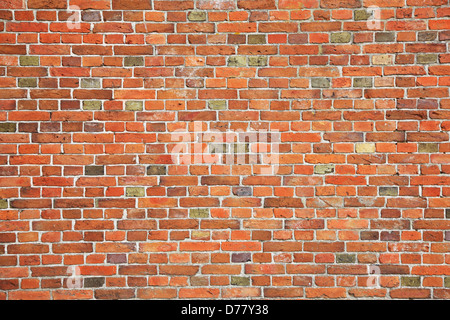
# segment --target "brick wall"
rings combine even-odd
[[[447,0],[194,0],[190,1],[112,0],[0,0],[0,299],[259,298],[434,298],[450,298],[450,169],[449,162],[450,8]]]

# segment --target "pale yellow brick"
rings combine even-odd
[[[191,234],[191,238],[194,239],[209,239],[210,237],[210,232],[208,231],[197,231],[193,230]]]
[[[356,144],[356,152],[359,153],[371,153],[375,152],[375,144],[373,143],[359,143],[361,144]]]
[[[391,55],[374,55],[372,58],[372,63],[375,65],[386,65],[393,64],[393,56]]]

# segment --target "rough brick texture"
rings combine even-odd
[[[69,299],[308,298],[450,299],[450,97],[450,9],[448,0],[202,0],[180,1],[132,0],[0,0],[0,299]],[[266,140],[252,140],[251,133],[266,134]],[[220,132],[234,138],[220,140]]]

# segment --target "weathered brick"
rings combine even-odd
[[[333,164],[330,164],[326,165],[315,165],[314,168],[314,173],[317,174],[326,174],[333,173],[334,171],[334,166]]]
[[[418,41],[435,41],[437,38],[438,33],[436,32],[418,32]]]
[[[436,143],[419,143],[418,146],[418,152],[425,153],[434,153],[438,152],[438,147],[440,146]]]
[[[378,42],[394,42],[395,40],[395,33],[391,32],[376,32],[375,35],[375,41]]]
[[[81,79],[81,88],[101,88],[101,83],[100,79],[92,79],[88,78],[90,79]]]
[[[142,111],[143,109],[143,102],[141,101],[126,101],[125,104],[125,109],[131,111]]]
[[[209,210],[207,209],[190,209],[189,212],[189,217],[192,218],[208,218],[209,216]]]
[[[337,254],[336,257],[336,262],[339,263],[355,263],[356,261],[356,255],[354,254]]]
[[[20,65],[23,66],[39,66],[39,62],[40,60],[39,56],[21,56],[20,59]]]
[[[228,58],[228,66],[235,67],[242,67],[247,66],[247,58],[244,56],[232,56]]]
[[[371,153],[375,152],[375,143],[357,143],[356,146],[356,152],[359,153]]]
[[[388,65],[393,64],[393,56],[391,55],[386,54],[384,55],[376,55],[372,56],[372,63],[376,65]]]
[[[248,187],[237,187],[233,188],[233,194],[237,196],[251,196],[252,194],[252,188]]]
[[[191,21],[205,21],[207,17],[207,13],[204,11],[193,11],[188,14],[188,19]]]
[[[144,57],[125,57],[124,60],[124,66],[128,67],[139,66],[144,66]]]
[[[311,87],[314,88],[328,88],[331,86],[331,82],[329,78],[312,78],[311,81]]]
[[[250,279],[249,277],[245,277],[233,276],[232,275],[230,283],[231,285],[240,286],[249,286],[250,284]]]
[[[145,195],[145,188],[141,187],[130,187],[126,189],[126,196],[129,197],[144,197]]]
[[[355,78],[354,77],[353,82],[354,87],[372,87],[373,85],[373,83],[372,78]]]
[[[266,44],[266,36],[264,35],[248,35],[248,44]]]
[[[422,64],[429,64],[436,63],[438,58],[439,57],[435,54],[418,54],[417,57],[417,63]]]
[[[82,21],[91,22],[97,22],[101,21],[102,17],[101,16],[101,12],[99,11],[82,11],[81,14],[81,19]]]
[[[232,262],[240,263],[245,262],[251,261],[251,253],[233,253],[232,256]]]
[[[355,10],[354,13],[354,19],[355,21],[368,20],[369,18],[373,16],[373,12],[370,10]]]
[[[351,41],[351,36],[352,36],[350,32],[340,32],[336,33],[332,33],[331,36],[331,42],[334,43],[347,43]]]
[[[248,62],[249,66],[266,66],[268,62],[267,61],[267,57],[263,56],[256,56],[254,57],[252,56],[248,58]]]
[[[0,123],[0,132],[15,132],[16,130],[16,123]]]
[[[8,200],[4,199],[0,199],[0,209],[4,209],[8,208]]]
[[[104,175],[105,173],[105,167],[103,166],[86,166],[85,169],[85,174],[88,175]]]
[[[398,196],[398,187],[381,187],[380,186],[379,191],[380,196]]]
[[[166,175],[167,173],[167,167],[165,166],[156,165],[152,165],[152,166],[147,167],[147,175]]]
[[[420,277],[401,277],[401,285],[405,287],[420,287],[421,283],[421,281]]]
[[[225,110],[227,105],[227,104],[226,100],[212,100],[214,101],[209,101],[208,104],[209,109],[214,110]]]
[[[101,110],[102,108],[102,103],[101,101],[97,101],[91,100],[93,101],[83,101],[83,109],[86,110]]]
[[[105,282],[105,278],[103,277],[95,277],[91,278],[86,278],[83,280],[83,284],[85,288],[99,288],[104,286]]]
[[[19,78],[18,82],[18,86],[21,87],[37,87],[38,83],[36,78]]]

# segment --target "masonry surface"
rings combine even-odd
[[[0,299],[227,299],[231,298],[272,299],[450,299],[450,147],[448,131],[450,127],[450,9],[448,0],[211,0],[180,1],[118,0],[0,0]],[[215,141],[211,135],[236,135],[266,132],[266,140]],[[184,144],[187,157],[173,151]]]

